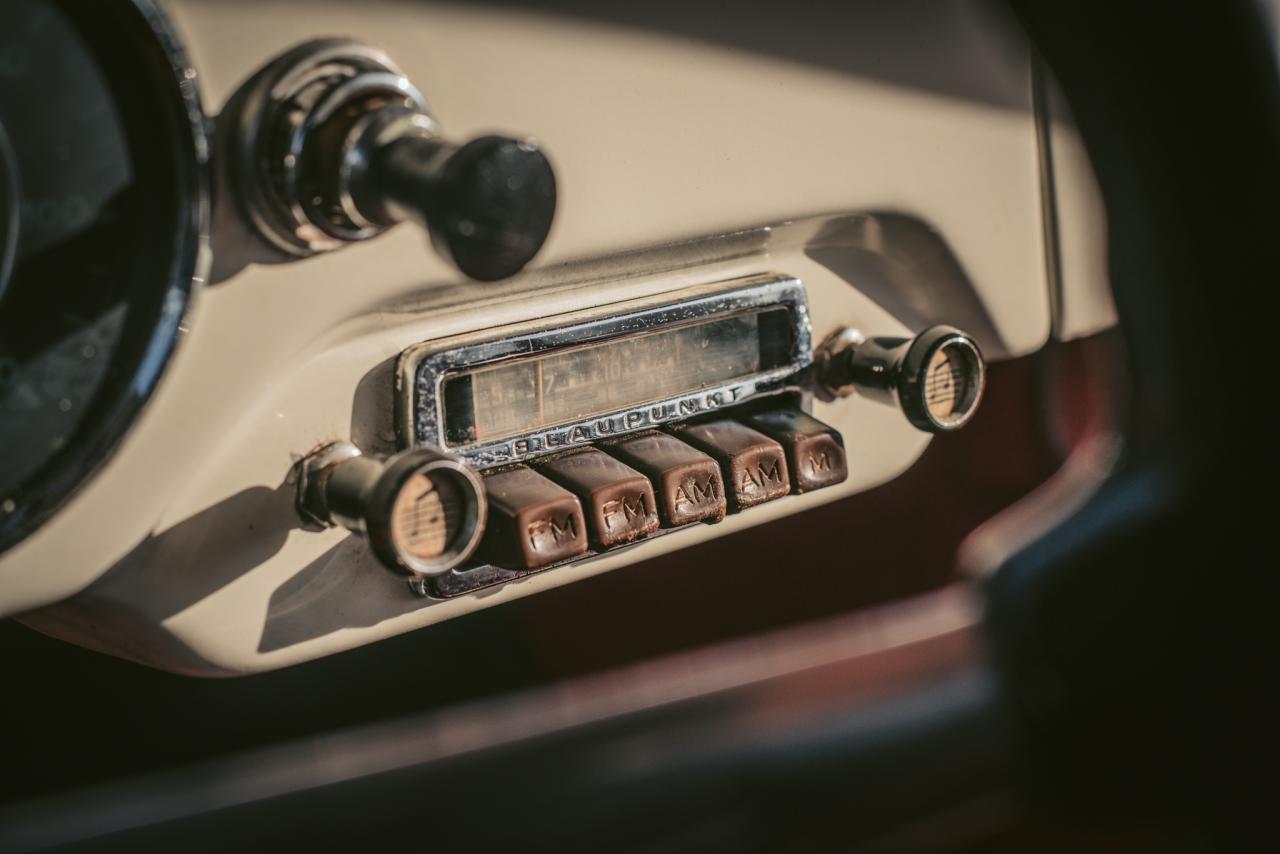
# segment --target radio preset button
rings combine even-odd
[[[654,431],[637,434],[601,444],[601,448],[649,477],[655,486],[659,513],[663,527],[675,527],[699,521],[718,522],[724,518],[727,507],[719,464],[709,456],[668,434]]]
[[[604,549],[631,542],[654,532],[660,527],[653,485],[644,475],[620,461],[597,449],[590,448],[560,456],[538,465],[539,472],[575,493],[582,502],[588,522],[588,531],[593,548]]]
[[[524,465],[486,473],[483,478],[489,509],[489,523],[477,555],[483,560],[503,568],[532,570],[583,554],[587,549],[586,527],[580,502],[575,495],[537,472]]]
[[[677,426],[672,430],[675,435],[711,456],[720,463],[730,511],[737,512],[788,495],[791,489],[788,466],[783,448],[778,442],[750,427],[731,419],[720,419],[699,424]]]
[[[842,439],[838,431],[801,411],[793,409],[779,409],[756,414],[745,419],[747,424],[779,442],[785,450],[793,488],[796,493],[810,492],[846,481],[848,474],[847,461]]]

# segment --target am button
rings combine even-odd
[[[788,495],[791,489],[789,469],[783,448],[779,443],[758,431],[731,419],[720,419],[701,423],[675,427],[672,431],[678,437],[715,458],[721,464],[730,510],[737,512]]]
[[[603,443],[599,446],[608,453],[647,476],[654,484],[660,518],[663,527],[676,527],[695,522],[719,522],[725,517],[727,505],[720,467],[714,459],[672,436],[658,431],[649,431]]]

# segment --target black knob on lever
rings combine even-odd
[[[415,221],[429,229],[434,245],[466,275],[485,282],[515,275],[535,256],[547,238],[556,208],[556,180],[550,163],[534,141],[487,135],[460,145],[443,139],[422,95],[382,52],[348,40],[325,40],[296,47],[263,69],[234,97],[232,171],[242,211],[263,238],[279,249],[296,256],[307,256],[373,237],[401,221]]]
[[[391,141],[374,154],[362,186],[353,186],[353,196],[371,219],[388,224],[407,218],[426,226],[437,249],[469,277],[482,281],[496,281],[518,273],[539,251],[549,232],[556,208],[556,183],[551,164],[534,141],[487,135],[458,146],[439,139],[412,136]]]

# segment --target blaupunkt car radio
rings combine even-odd
[[[367,537],[382,563],[407,575],[421,595],[451,597],[641,541],[693,524],[712,523],[760,504],[841,483],[847,475],[846,451],[839,433],[804,412],[808,395],[840,396],[854,390],[898,402],[914,424],[928,430],[952,430],[969,420],[981,396],[984,364],[973,340],[948,327],[934,327],[914,339],[870,340],[846,330],[824,342],[816,356],[803,284],[791,276],[765,275],[592,310],[542,323],[425,343],[402,353],[396,374],[397,425],[402,451],[388,459],[374,459],[345,441],[323,447],[302,461],[299,482],[299,509],[315,525],[339,524]]]

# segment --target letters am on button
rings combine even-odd
[[[724,518],[727,507],[724,486],[719,464],[705,453],[666,433],[651,431],[604,443],[601,447],[610,454],[645,475],[653,482],[660,520],[664,527],[674,527],[699,521],[718,522]]]
[[[717,460],[721,466],[730,510],[735,512],[785,496],[792,490],[785,452],[779,443],[758,431],[731,419],[719,420],[680,426],[672,429],[675,435]]]

